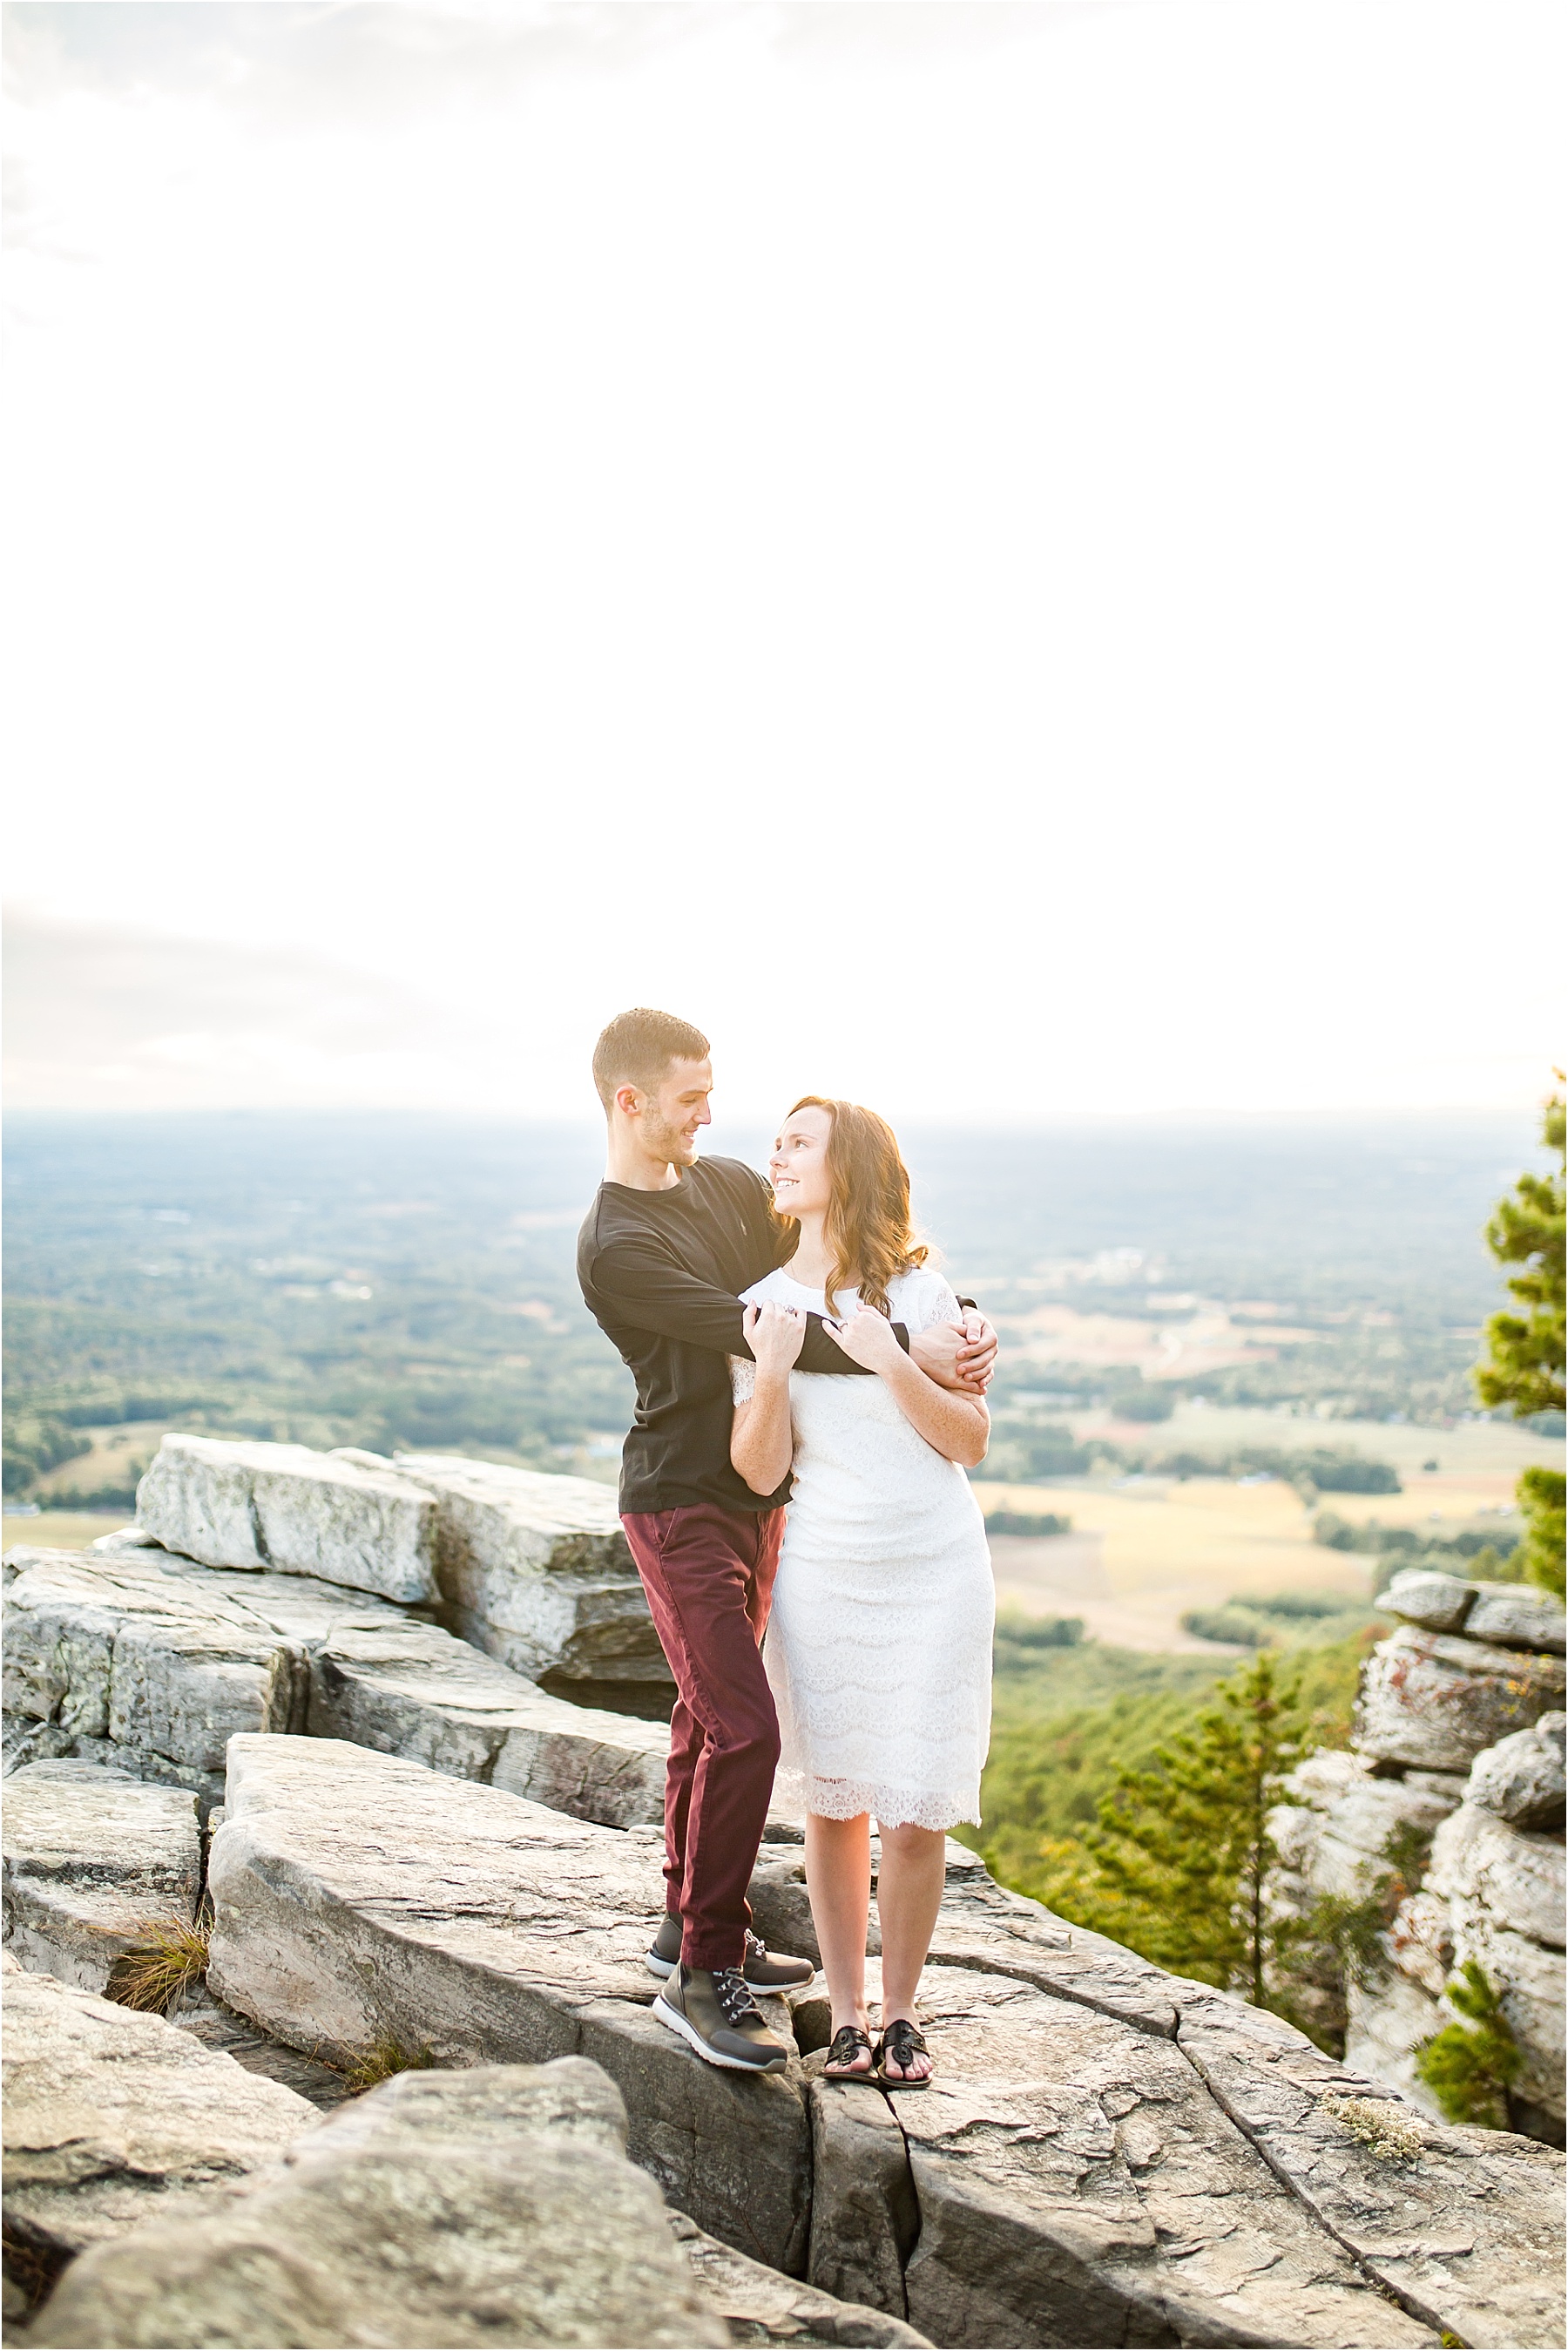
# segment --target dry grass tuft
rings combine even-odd
[[[115,1959],[106,1988],[106,1997],[133,2010],[167,2016],[185,1992],[205,1975],[212,1927],[212,1916],[204,1907],[193,1921],[178,1917],[140,1922],[141,1938]]]
[[[1388,2161],[1409,2161],[1418,2158],[1425,2145],[1425,2135],[1418,2121],[1393,2101],[1353,2096],[1330,2096],[1321,2100],[1322,2108],[1344,2125],[1377,2158]]]
[[[359,2094],[405,2070],[433,2070],[437,2064],[428,2045],[410,2051],[390,2035],[381,2035],[370,2043],[342,2072],[350,2092]]]

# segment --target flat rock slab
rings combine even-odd
[[[1165,2037],[1173,2036],[1178,2020],[1171,1977],[1121,1945],[1064,1920],[1040,1904],[995,1884],[979,1857],[950,1839],[945,1888],[930,1949],[930,1961],[1002,1974]],[[821,1959],[809,1905],[803,1849],[794,1844],[764,1843],[748,1891],[757,1931],[774,1948]]]
[[[1470,2346],[1557,2346],[1562,2344],[1563,2158],[1562,2152],[1509,2134],[1447,2127],[1421,2117],[1386,2089],[1336,2064],[1282,2021],[1191,1985],[1183,1991],[1179,2045],[1272,2168],[1406,2309]],[[1382,2101],[1393,2114],[1421,2126],[1420,2151],[1406,2160],[1377,2154],[1324,2103],[1346,2097]]]
[[[1565,1670],[1560,1658],[1496,1646],[1474,1639],[1410,1627],[1377,1644],[1364,1667],[1355,1708],[1355,1743],[1365,1753],[1388,1761],[1436,1771],[1468,1771],[1478,1754],[1511,1734],[1530,1727],[1543,1714],[1563,1708]]]
[[[400,1476],[390,1463],[373,1468],[296,1445],[231,1441],[177,1434],[166,1437],[137,1490],[137,1523],[170,1549],[210,1566],[265,1570],[318,1577],[407,1604],[434,1601],[435,1509],[425,1489]]]
[[[343,1631],[313,1654],[308,1731],[407,1756],[455,1776],[480,1778],[562,1813],[618,1827],[661,1822],[669,1726],[581,1707],[541,1690],[492,1656],[437,1627],[406,1625]]]
[[[452,1630],[532,1680],[547,1674],[595,1682],[671,1682],[620,1523],[614,1489],[587,1479],[551,1476],[452,1457],[408,1454],[392,1465],[400,1479],[421,1487],[431,1498],[437,1513],[436,1568],[446,1621]],[[348,1458],[363,1463],[376,1458],[358,1453]]]
[[[281,2085],[257,2078],[155,2016],[134,2012],[74,1986],[8,1963],[4,1980],[5,2044],[5,2209],[6,2227],[32,2245],[62,2256],[121,2235],[153,2216],[184,2220],[209,2209],[223,2192],[273,2161],[316,2119],[315,2108]]]
[[[920,2236],[905,2274],[909,2321],[942,2345],[1230,2344],[1393,2346],[1432,2344],[1436,2334],[1378,2294],[1333,2236],[1277,2179],[1171,2041],[1022,1983],[972,1970],[930,1967],[921,1980],[922,2022],[937,2070],[931,2088],[888,2096],[907,2141],[920,2216]]]
[[[144,1563],[141,1554],[78,1554],[17,1548],[9,1554],[4,1688],[6,1713],[30,1726],[22,1746],[46,1740],[54,1751],[192,1787],[209,1802],[221,1794],[226,1741],[238,1731],[286,1730],[294,1720],[302,1727],[309,1687],[299,1650],[249,1607],[162,1564]]]
[[[303,2138],[281,2168],[220,2214],[187,2227],[151,2227],[88,2256],[67,2273],[31,2339],[52,2346],[171,2346],[236,2343],[410,2346],[691,2346],[726,2344],[726,2327],[670,2229],[657,2189],[625,2158],[626,2116],[614,2087],[597,2067],[573,2058],[557,2064],[397,2076]]]
[[[216,1914],[208,1978],[214,1994],[281,2040],[343,2060],[387,2039],[449,2065],[541,2061],[574,2053],[594,2057],[618,2085],[629,2111],[632,2155],[702,2228],[776,2269],[804,2269],[810,2207],[810,2137],[802,2082],[794,2072],[757,2080],[708,2066],[648,2012],[657,1987],[642,1959],[664,1910],[659,1841],[569,1819],[502,1790],[443,1777],[418,1764],[325,1739],[246,1736],[231,1743],[225,1817],[211,1845],[208,1882]]]
[[[142,1938],[151,1921],[192,1920],[201,1886],[201,1842],[194,1794],[78,1761],[43,1761],[19,1768],[7,1781],[3,1828],[5,1942],[23,1965],[100,1993],[119,1954]]]
[[[5,1699],[16,1752],[67,1755],[194,1787],[207,1804],[221,1797],[224,1750],[234,1731],[292,1731],[338,1738],[412,1756],[451,1775],[483,1778],[573,1814],[624,1827],[661,1819],[668,1726],[584,1708],[542,1691],[464,1640],[362,1592],[302,1575],[207,1567],[121,1535],[83,1554],[17,1550],[10,1554]]]

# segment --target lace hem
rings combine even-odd
[[[885,1784],[826,1778],[781,1767],[775,1778],[778,1794],[820,1817],[845,1821],[869,1813],[881,1826],[914,1825],[944,1832],[961,1823],[981,1825],[978,1798],[962,1793],[916,1792]]]

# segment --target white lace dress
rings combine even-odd
[[[794,1484],[763,1655],[782,1730],[781,1792],[821,1816],[846,1819],[867,1811],[887,1826],[906,1823],[940,1830],[980,1819],[979,1783],[989,1744],[994,1592],[982,1516],[964,1473],[918,1434],[880,1377],[791,1373]],[[961,1316],[955,1294],[939,1274],[921,1269],[896,1278],[888,1287],[892,1317],[914,1332]],[[822,1313],[825,1299],[778,1270],[742,1293],[747,1302],[771,1301]],[[731,1358],[732,1390],[738,1403],[754,1392],[754,1364]],[[841,1313],[855,1293],[839,1292]]]

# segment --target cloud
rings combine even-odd
[[[168,1109],[177,1107],[410,1106],[506,1108],[515,1049],[472,1017],[463,1019],[386,979],[307,955],[245,948],[124,928],[50,922],[24,908],[8,915],[5,938],[6,1101],[10,1107]]]

